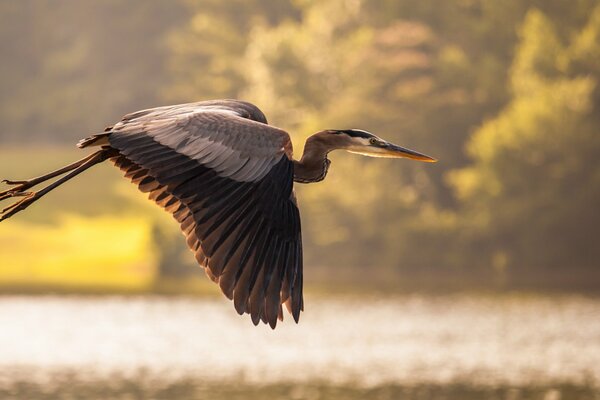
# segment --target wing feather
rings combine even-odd
[[[302,306],[302,251],[299,214],[293,192],[293,169],[289,136],[279,129],[266,125],[266,120],[260,111],[247,103],[232,101],[199,103],[146,110],[128,115],[109,132],[108,141],[121,154],[112,161],[152,200],[173,214],[186,238],[187,245],[193,252],[198,263],[204,267],[209,278],[218,283],[224,294],[232,300],[237,313],[249,313],[254,324],[264,321],[274,328],[278,319],[282,319],[282,303],[286,306],[297,322]]]

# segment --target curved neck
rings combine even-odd
[[[318,182],[324,179],[328,171],[329,166],[331,162],[326,156],[333,148],[325,136],[318,133],[308,138],[305,144],[303,156],[299,161],[294,160],[294,181],[300,183],[309,183]]]

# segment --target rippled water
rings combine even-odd
[[[43,380],[58,372],[67,372],[85,379],[102,379],[108,377],[134,377],[140,373],[164,381],[190,378],[208,381],[232,381],[263,385],[284,382],[317,382],[364,387],[391,384],[399,385],[450,384],[527,386],[563,383],[600,387],[600,298],[580,296],[529,296],[515,295],[489,296],[452,295],[436,296],[411,295],[381,299],[364,297],[324,298],[307,297],[305,311],[298,326],[289,318],[274,331],[265,326],[254,327],[248,317],[239,317],[226,299],[143,297],[137,298],[105,297],[0,297],[0,384],[12,380]]]

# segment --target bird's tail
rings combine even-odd
[[[22,198],[0,211],[0,222],[25,209],[47,193],[91,167],[108,159],[118,155],[118,151],[112,148],[104,148],[78,161],[39,177],[27,180],[18,181],[4,180],[1,182],[15,187],[0,192],[0,201],[10,198],[17,197]],[[29,191],[27,190],[41,183],[62,175],[63,176],[47,186],[37,191]]]
[[[84,148],[94,146],[109,146],[108,137],[111,132],[102,132],[104,133],[95,134],[89,137],[85,138],[81,140],[77,143],[77,147]]]

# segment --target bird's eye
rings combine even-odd
[[[370,138],[369,141],[370,144],[373,145],[377,144],[378,142],[379,141],[375,138]]]

